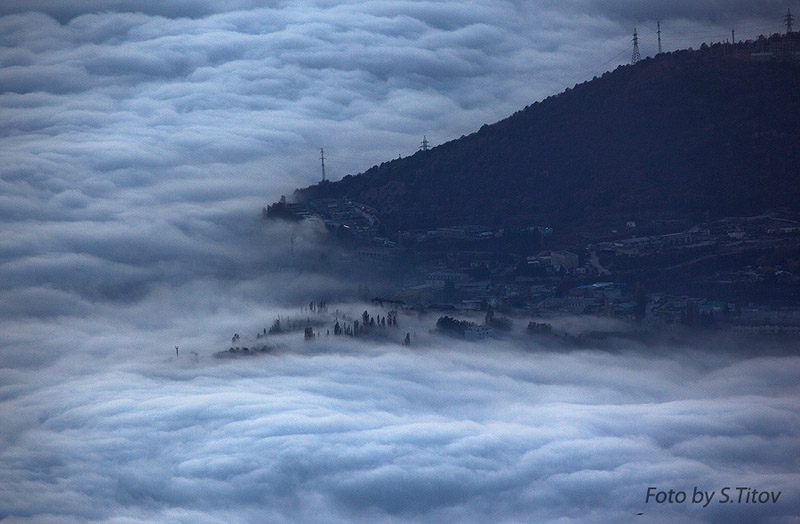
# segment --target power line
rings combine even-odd
[[[633,48],[635,43],[632,38],[630,43],[605,61],[585,71],[578,82],[588,79],[608,71],[610,64],[617,62],[618,63],[625,54],[631,54]],[[717,36],[721,42],[725,39],[725,35],[724,30],[716,29],[709,29],[702,31],[677,31],[678,40],[697,40],[707,36]],[[737,26],[737,30],[749,33],[770,34],[770,31],[764,31],[764,25],[759,23],[754,23]],[[660,21],[657,25],[656,37],[659,37]],[[735,41],[735,33],[732,29],[731,36],[732,41]],[[553,93],[551,96],[560,93],[563,89]],[[660,50],[663,54],[663,42]],[[637,29],[637,37],[641,36]],[[645,33],[655,34],[645,30]]]
[[[631,52],[632,44],[628,44],[625,48],[615,54],[610,58],[604,62],[584,71],[580,76],[576,75],[577,81],[563,87],[542,98],[545,99],[560,94],[567,88],[584,81],[590,78],[595,77],[599,74],[603,74],[609,70],[609,64],[615,63],[619,66],[622,57]]]
[[[609,71],[611,63],[619,64],[623,56],[631,52],[632,64],[634,56],[639,56],[637,61],[641,60],[641,56],[638,46],[639,34],[637,28],[634,31],[634,37],[628,45],[603,62],[596,65],[590,69],[585,70],[584,74],[577,76],[578,80],[544,97],[545,99],[556,95],[573,85],[592,78]],[[706,39],[703,37],[712,36],[717,36],[721,42],[725,40],[724,31],[719,29],[708,29],[699,31],[676,31],[678,38],[673,38],[673,41]],[[736,27],[740,31],[744,31],[748,33],[771,34],[771,31],[763,31],[764,25],[760,23],[746,24]],[[658,21],[656,35],[658,39],[659,47],[659,53],[663,53],[663,49],[661,39],[660,21]],[[731,29],[731,41],[735,43],[735,30]],[[645,32],[651,35],[654,33]]]
[[[718,36],[720,39],[725,38],[726,30],[721,28],[710,28],[701,30],[693,29],[688,29],[682,30],[678,29],[675,33],[681,37],[686,38],[703,39],[710,37]],[[770,35],[778,31],[769,30],[762,24],[737,24],[736,30],[743,33]]]
[[[613,63],[619,63],[623,56],[630,53],[633,46],[633,44],[628,44],[625,48],[617,53],[612,57],[606,61],[600,64],[594,68],[588,71],[582,78],[586,78],[590,75],[593,76],[597,76],[597,73],[603,74],[608,70],[608,66]]]

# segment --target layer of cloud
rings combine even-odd
[[[418,331],[415,346],[325,338],[304,345],[299,334],[272,339],[280,344],[274,353],[260,357],[219,361],[210,357],[209,346],[224,347],[224,340],[209,338],[210,327],[220,333],[260,327],[271,315],[288,314],[249,300],[234,285],[216,298],[205,289],[182,290],[174,301],[190,299],[183,307],[193,320],[156,319],[176,305],[166,297],[150,297],[152,304],[108,307],[95,322],[70,323],[57,358],[27,367],[4,356],[0,443],[0,505],[8,522],[442,522],[620,522],[644,512],[650,522],[782,522],[798,513],[797,470],[800,387],[796,382],[800,358],[782,355],[751,357],[666,347],[658,355],[634,346],[612,353],[600,350],[547,352],[530,342],[455,343]],[[745,486],[782,492],[778,503],[762,505],[657,505],[643,501],[649,487],[684,490]],[[401,316],[403,328],[417,331],[424,325]],[[170,355],[177,339],[184,351],[179,360]],[[117,325],[112,337],[104,323]]]

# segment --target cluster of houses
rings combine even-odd
[[[728,42],[709,45],[705,44],[700,48],[700,52],[707,57],[730,57],[739,59],[765,62],[770,61],[800,61],[800,32],[792,31],[784,34],[776,33],[768,36],[762,35],[754,40],[750,39],[734,43]]]
[[[532,256],[499,251],[500,239],[511,231],[482,225],[459,225],[418,232],[400,232],[391,240],[383,236],[379,215],[372,207],[347,199],[319,199],[300,204],[287,203],[283,198],[267,211],[274,216],[290,217],[298,220],[313,217],[337,231],[346,230],[359,240],[358,245],[339,260],[341,267],[351,268],[354,262],[371,268],[394,267],[412,251],[414,259],[406,259],[406,274],[416,275],[416,282],[377,298],[414,311],[455,312],[484,311],[488,308],[530,315],[584,314],[635,320],[647,317],[656,322],[697,325],[726,323],[738,331],[792,331],[795,317],[783,310],[763,308],[764,315],[752,315],[736,305],[699,297],[645,294],[634,287],[624,271],[636,269],[657,260],[664,264],[684,265],[708,257],[783,246],[796,246],[800,237],[800,217],[774,214],[718,220],[676,231],[676,224],[648,225],[629,220],[620,231],[612,231],[609,239],[588,244],[584,250],[546,249]],[[533,234],[541,248],[550,243],[553,228],[533,225],[512,234]],[[757,271],[726,271],[724,278],[749,282]],[[475,326],[464,336],[479,339],[494,334],[490,326]],[[362,322],[358,326],[341,326],[341,334],[355,335],[370,327]],[[787,279],[797,281],[800,277],[778,268]]]
[[[263,210],[263,218],[279,218],[293,220],[303,220],[313,218],[320,220],[331,230],[346,232],[356,238],[371,242],[377,237],[380,231],[380,221],[377,211],[370,206],[344,198],[324,198],[295,203],[287,202],[286,196],[281,196],[280,201]],[[383,245],[393,245],[395,243],[383,238]]]

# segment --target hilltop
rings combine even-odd
[[[800,59],[751,58],[750,51],[759,49],[752,43],[750,47],[718,46],[667,53],[624,66],[527,107],[494,124],[483,126],[476,132],[406,158],[389,161],[336,182],[326,182],[295,191],[295,200],[347,197],[375,208],[388,232],[466,224],[507,225],[546,224],[588,231],[610,221],[676,217],[756,214],[768,209],[800,208]],[[782,38],[796,45],[799,32]]]

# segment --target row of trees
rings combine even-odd
[[[366,309],[362,314],[361,321],[355,320],[350,324],[342,321],[341,325],[338,318],[334,325],[334,335],[358,336],[360,334],[365,334],[376,328],[398,327],[397,315],[397,311],[393,310],[389,312],[386,316],[382,316],[372,317]]]

